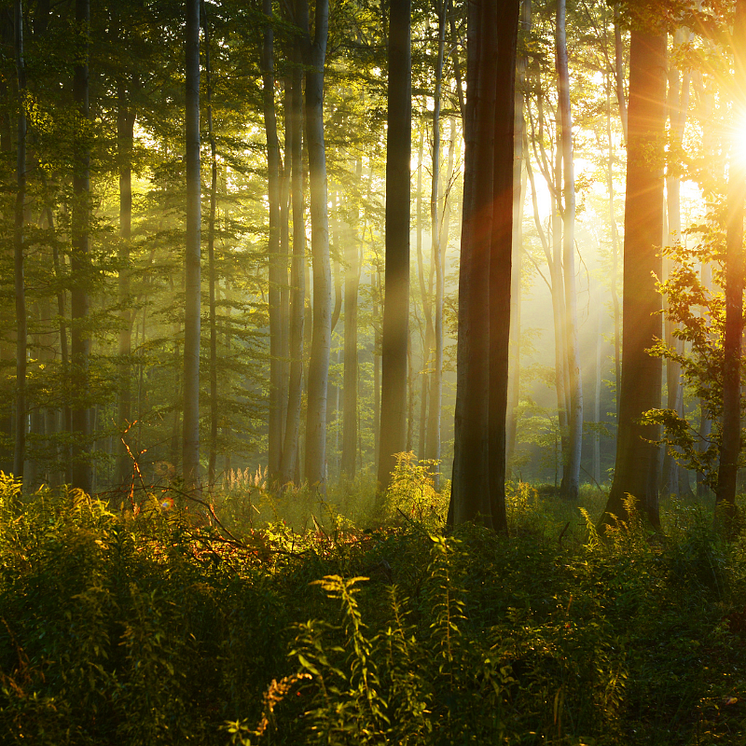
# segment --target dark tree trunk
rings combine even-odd
[[[716,499],[718,509],[728,518],[734,518],[736,511],[735,501],[739,458],[741,450],[741,351],[743,331],[743,297],[744,283],[743,238],[744,200],[746,193],[746,168],[741,157],[732,151],[728,183],[725,268],[725,300],[726,306],[723,371],[723,405],[722,428]],[[735,78],[732,91],[734,110],[742,112],[746,101],[744,86],[746,82],[746,0],[737,0],[732,46],[735,58]],[[731,148],[734,152],[738,146],[734,143]]]
[[[514,96],[519,0],[499,3],[495,0],[483,0],[469,5],[467,48],[468,59],[465,128],[466,147],[459,302],[459,327],[454,467],[449,521],[456,524],[478,519],[498,531],[507,531],[505,504],[505,452],[513,208]]]
[[[26,123],[24,94],[26,89],[23,34],[23,0],[15,0],[15,50],[19,109],[17,125],[17,165],[16,169],[17,183],[14,223],[14,266],[16,321],[16,413],[13,474],[18,479],[23,479],[26,454],[26,429],[27,319],[24,271],[24,216],[26,192]]]
[[[386,236],[382,347],[381,418],[378,464],[378,484],[381,496],[387,489],[395,463],[395,455],[406,449],[407,386],[407,358],[409,327],[410,194],[411,124],[411,49],[410,44],[411,0],[401,0],[391,4],[389,30],[388,111],[386,180]]]
[[[118,342],[118,352],[120,357],[119,372],[119,393],[117,423],[121,438],[126,440],[132,417],[131,365],[133,313],[129,307],[130,301],[130,252],[132,221],[132,156],[134,133],[135,114],[128,102],[128,93],[124,82],[120,81],[118,88],[117,139],[119,163],[119,260],[120,264],[119,277],[119,299],[121,306],[121,325]],[[129,483],[133,468],[130,456],[124,443],[120,440],[118,447],[115,486],[120,489],[129,489]]]
[[[200,480],[199,465],[200,442],[199,437],[199,385],[201,318],[201,204],[200,157],[200,0],[186,0],[186,190],[185,320],[183,360],[184,364],[183,387],[182,466],[185,487],[189,490],[197,489]]]
[[[267,143],[268,178],[269,228],[268,253],[269,275],[270,377],[269,428],[268,437],[268,468],[270,480],[274,482],[279,479],[284,425],[283,414],[286,408],[283,404],[287,396],[282,380],[283,364],[282,328],[283,324],[281,296],[286,280],[280,255],[281,222],[280,205],[280,182],[281,168],[274,93],[273,9],[271,0],[263,0],[263,13],[268,18],[265,26],[262,65],[264,118]]]
[[[627,174],[624,247],[622,369],[615,475],[602,523],[607,523],[612,515],[626,521],[628,516],[624,503],[627,492],[638,500],[640,512],[656,527],[660,525],[658,499],[659,430],[657,426],[639,424],[644,412],[661,407],[662,364],[660,358],[650,356],[647,351],[662,334],[661,297],[655,284],[662,271],[659,251],[663,235],[664,163],[666,67],[666,32],[647,32],[634,29],[631,38]]]
[[[329,362],[331,342],[331,278],[327,194],[327,183],[323,112],[324,74],[329,16],[328,0],[318,0],[315,7],[314,36],[311,41],[309,30],[307,0],[297,3],[303,12],[296,20],[305,33],[304,52],[306,71],[305,106],[307,141],[308,145],[313,287],[313,324],[308,378],[305,467],[304,477],[314,489],[324,491],[326,486],[326,424]]]
[[[71,423],[73,439],[72,466],[72,485],[88,493],[92,490],[93,472],[90,456],[91,446],[91,415],[88,399],[89,360],[91,340],[85,327],[90,309],[89,287],[91,280],[91,263],[89,250],[90,194],[90,153],[86,137],[77,132],[74,147],[71,271],[73,278],[71,293],[71,372],[72,404]],[[83,43],[85,51],[81,62],[75,66],[73,92],[79,115],[83,121],[89,117],[88,55],[90,16],[90,0],[75,0],[75,20],[84,35]]]
[[[210,350],[209,367],[210,407],[210,430],[208,460],[208,488],[213,491],[216,481],[216,473],[219,425],[217,323],[217,290],[218,283],[215,253],[215,239],[217,204],[218,175],[217,148],[213,125],[212,98],[212,80],[210,54],[210,40],[209,25],[204,0],[201,0],[201,11],[204,33],[207,116],[207,131],[210,148],[210,158],[211,170],[207,244],[208,252],[208,286]]]
[[[291,163],[291,195],[293,222],[292,255],[289,302],[290,312],[289,355],[291,361],[288,392],[287,415],[281,459],[281,480],[284,485],[294,481],[299,459],[299,441],[302,395],[304,325],[305,309],[305,263],[306,243],[303,198],[302,145],[302,80],[300,68],[297,64],[293,70],[286,110],[287,150]]]

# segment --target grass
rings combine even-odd
[[[450,536],[442,532],[444,497],[432,489],[428,468],[405,459],[376,529],[356,528],[372,499],[354,521],[342,516],[366,485],[345,485],[321,500],[307,492],[270,497],[259,480],[244,479],[214,497],[219,525],[198,505],[172,506],[168,493],[151,494],[123,515],[78,492],[45,490],[24,498],[11,478],[0,478],[0,742],[10,744],[367,744],[645,744],[665,746],[746,743],[746,540],[722,543],[707,511],[695,505],[664,504],[665,539],[649,533],[639,520],[617,528],[606,543],[596,542],[591,526],[605,504],[602,491],[583,488],[582,511],[528,485],[515,485],[509,493],[510,538],[498,537],[477,526],[465,526]]]

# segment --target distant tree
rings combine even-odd
[[[200,0],[186,0],[186,189],[186,222],[184,354],[182,466],[185,485],[188,489],[197,488],[199,481],[199,453],[200,449],[199,426],[199,381],[201,325],[200,313],[201,303],[201,207],[200,161]]]
[[[14,13],[16,72],[18,96],[17,143],[17,187],[14,220],[14,269],[16,316],[16,417],[14,463],[13,471],[16,478],[23,479],[26,454],[26,420],[27,322],[26,299],[24,268],[24,244],[26,184],[26,135],[25,96],[26,88],[23,31],[23,0],[15,0]]]
[[[92,427],[88,385],[89,381],[90,331],[87,326],[90,309],[91,260],[89,240],[91,210],[90,187],[90,145],[87,124],[89,117],[89,68],[88,63],[90,39],[90,0],[75,0],[75,20],[82,36],[83,52],[74,68],[73,95],[79,119],[76,130],[73,154],[73,199],[71,225],[72,243],[70,266],[74,280],[71,290],[71,386],[73,395],[72,420],[73,448],[72,485],[90,494],[93,486],[93,471],[90,458]]]

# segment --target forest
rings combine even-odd
[[[746,743],[746,525],[744,521],[744,212],[746,208],[746,0],[0,0],[0,742],[11,744],[505,744],[698,746]]]

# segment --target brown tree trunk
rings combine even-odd
[[[24,217],[26,193],[26,138],[25,93],[26,89],[23,32],[23,0],[15,0],[15,53],[19,110],[17,124],[17,160],[16,173],[17,181],[14,222],[14,272],[16,323],[16,413],[13,474],[18,479],[23,479],[26,454],[26,447],[27,333],[27,319],[24,268]]]
[[[89,251],[90,197],[90,156],[89,147],[81,133],[76,135],[74,151],[73,200],[71,227],[72,234],[71,271],[74,279],[71,291],[72,322],[71,327],[71,385],[73,396],[71,423],[73,438],[72,461],[72,485],[88,493],[92,491],[93,471],[90,457],[91,445],[91,414],[87,399],[88,395],[89,361],[91,339],[85,328],[90,309],[89,286],[91,275],[91,263]],[[90,19],[90,0],[75,0],[75,20],[84,35],[84,53],[81,62],[75,66],[73,88],[74,98],[81,120],[87,119],[89,114],[88,55]]]
[[[663,236],[664,160],[666,64],[666,33],[633,29],[631,42],[626,203],[625,216],[622,369],[615,475],[602,523],[609,523],[611,514],[623,520],[628,518],[624,502],[627,492],[638,500],[641,513],[656,527],[660,526],[658,500],[659,427],[639,424],[643,413],[661,406],[662,367],[660,358],[650,356],[647,351],[662,334],[660,293],[655,285],[661,274],[660,244]]]
[[[716,499],[717,508],[727,518],[732,519],[736,512],[735,500],[739,459],[741,448],[741,350],[743,331],[743,297],[744,283],[743,236],[744,203],[746,192],[746,168],[741,157],[732,151],[728,182],[725,271],[725,297],[726,311],[723,350],[723,404],[722,427]],[[746,0],[737,0],[732,46],[735,58],[735,78],[732,92],[734,108],[734,117],[741,117],[746,103],[744,88],[746,81]],[[734,142],[731,147],[734,152],[737,146]]]
[[[295,65],[291,76],[289,95],[286,104],[286,149],[289,154],[291,170],[290,189],[293,219],[291,272],[289,297],[290,311],[289,353],[290,363],[287,415],[281,459],[281,482],[285,485],[294,481],[299,461],[299,439],[302,398],[304,328],[306,287],[305,280],[305,264],[306,242],[304,215],[302,156],[302,77],[299,65]],[[295,52],[295,62],[300,62]]]
[[[274,74],[273,17],[272,0],[263,0],[263,12],[267,19],[265,27],[262,65],[263,69],[263,97],[268,166],[269,238],[268,243],[269,279],[270,379],[268,450],[268,469],[270,481],[274,482],[280,477],[281,453],[284,435],[283,431],[287,392],[283,386],[283,333],[282,290],[287,281],[280,252],[281,222],[280,182],[281,178],[280,150],[277,127],[274,91],[275,78]]]
[[[495,0],[470,3],[467,24],[467,97],[465,123],[466,144],[459,296],[459,325],[454,464],[449,522],[456,524],[476,519],[499,531],[507,531],[504,488],[505,472],[505,423],[507,400],[508,344],[510,321],[510,272],[512,247],[514,95],[519,0],[499,3]]]
[[[401,0],[390,5],[389,44],[387,152],[386,173],[386,235],[382,346],[381,416],[378,467],[379,496],[387,489],[395,463],[395,454],[404,451],[406,446],[407,382],[407,358],[409,327],[410,194],[411,122],[411,49],[410,44],[411,0]]]
[[[310,37],[307,0],[301,0],[296,4],[300,12],[296,20],[304,33],[304,61],[307,67],[305,97],[306,132],[308,145],[313,283],[313,325],[308,377],[305,466],[304,477],[313,488],[324,491],[326,486],[326,424],[329,362],[331,339],[331,277],[326,172],[323,112],[324,72],[328,31],[329,11],[328,0],[318,0],[315,7],[314,38]]]

